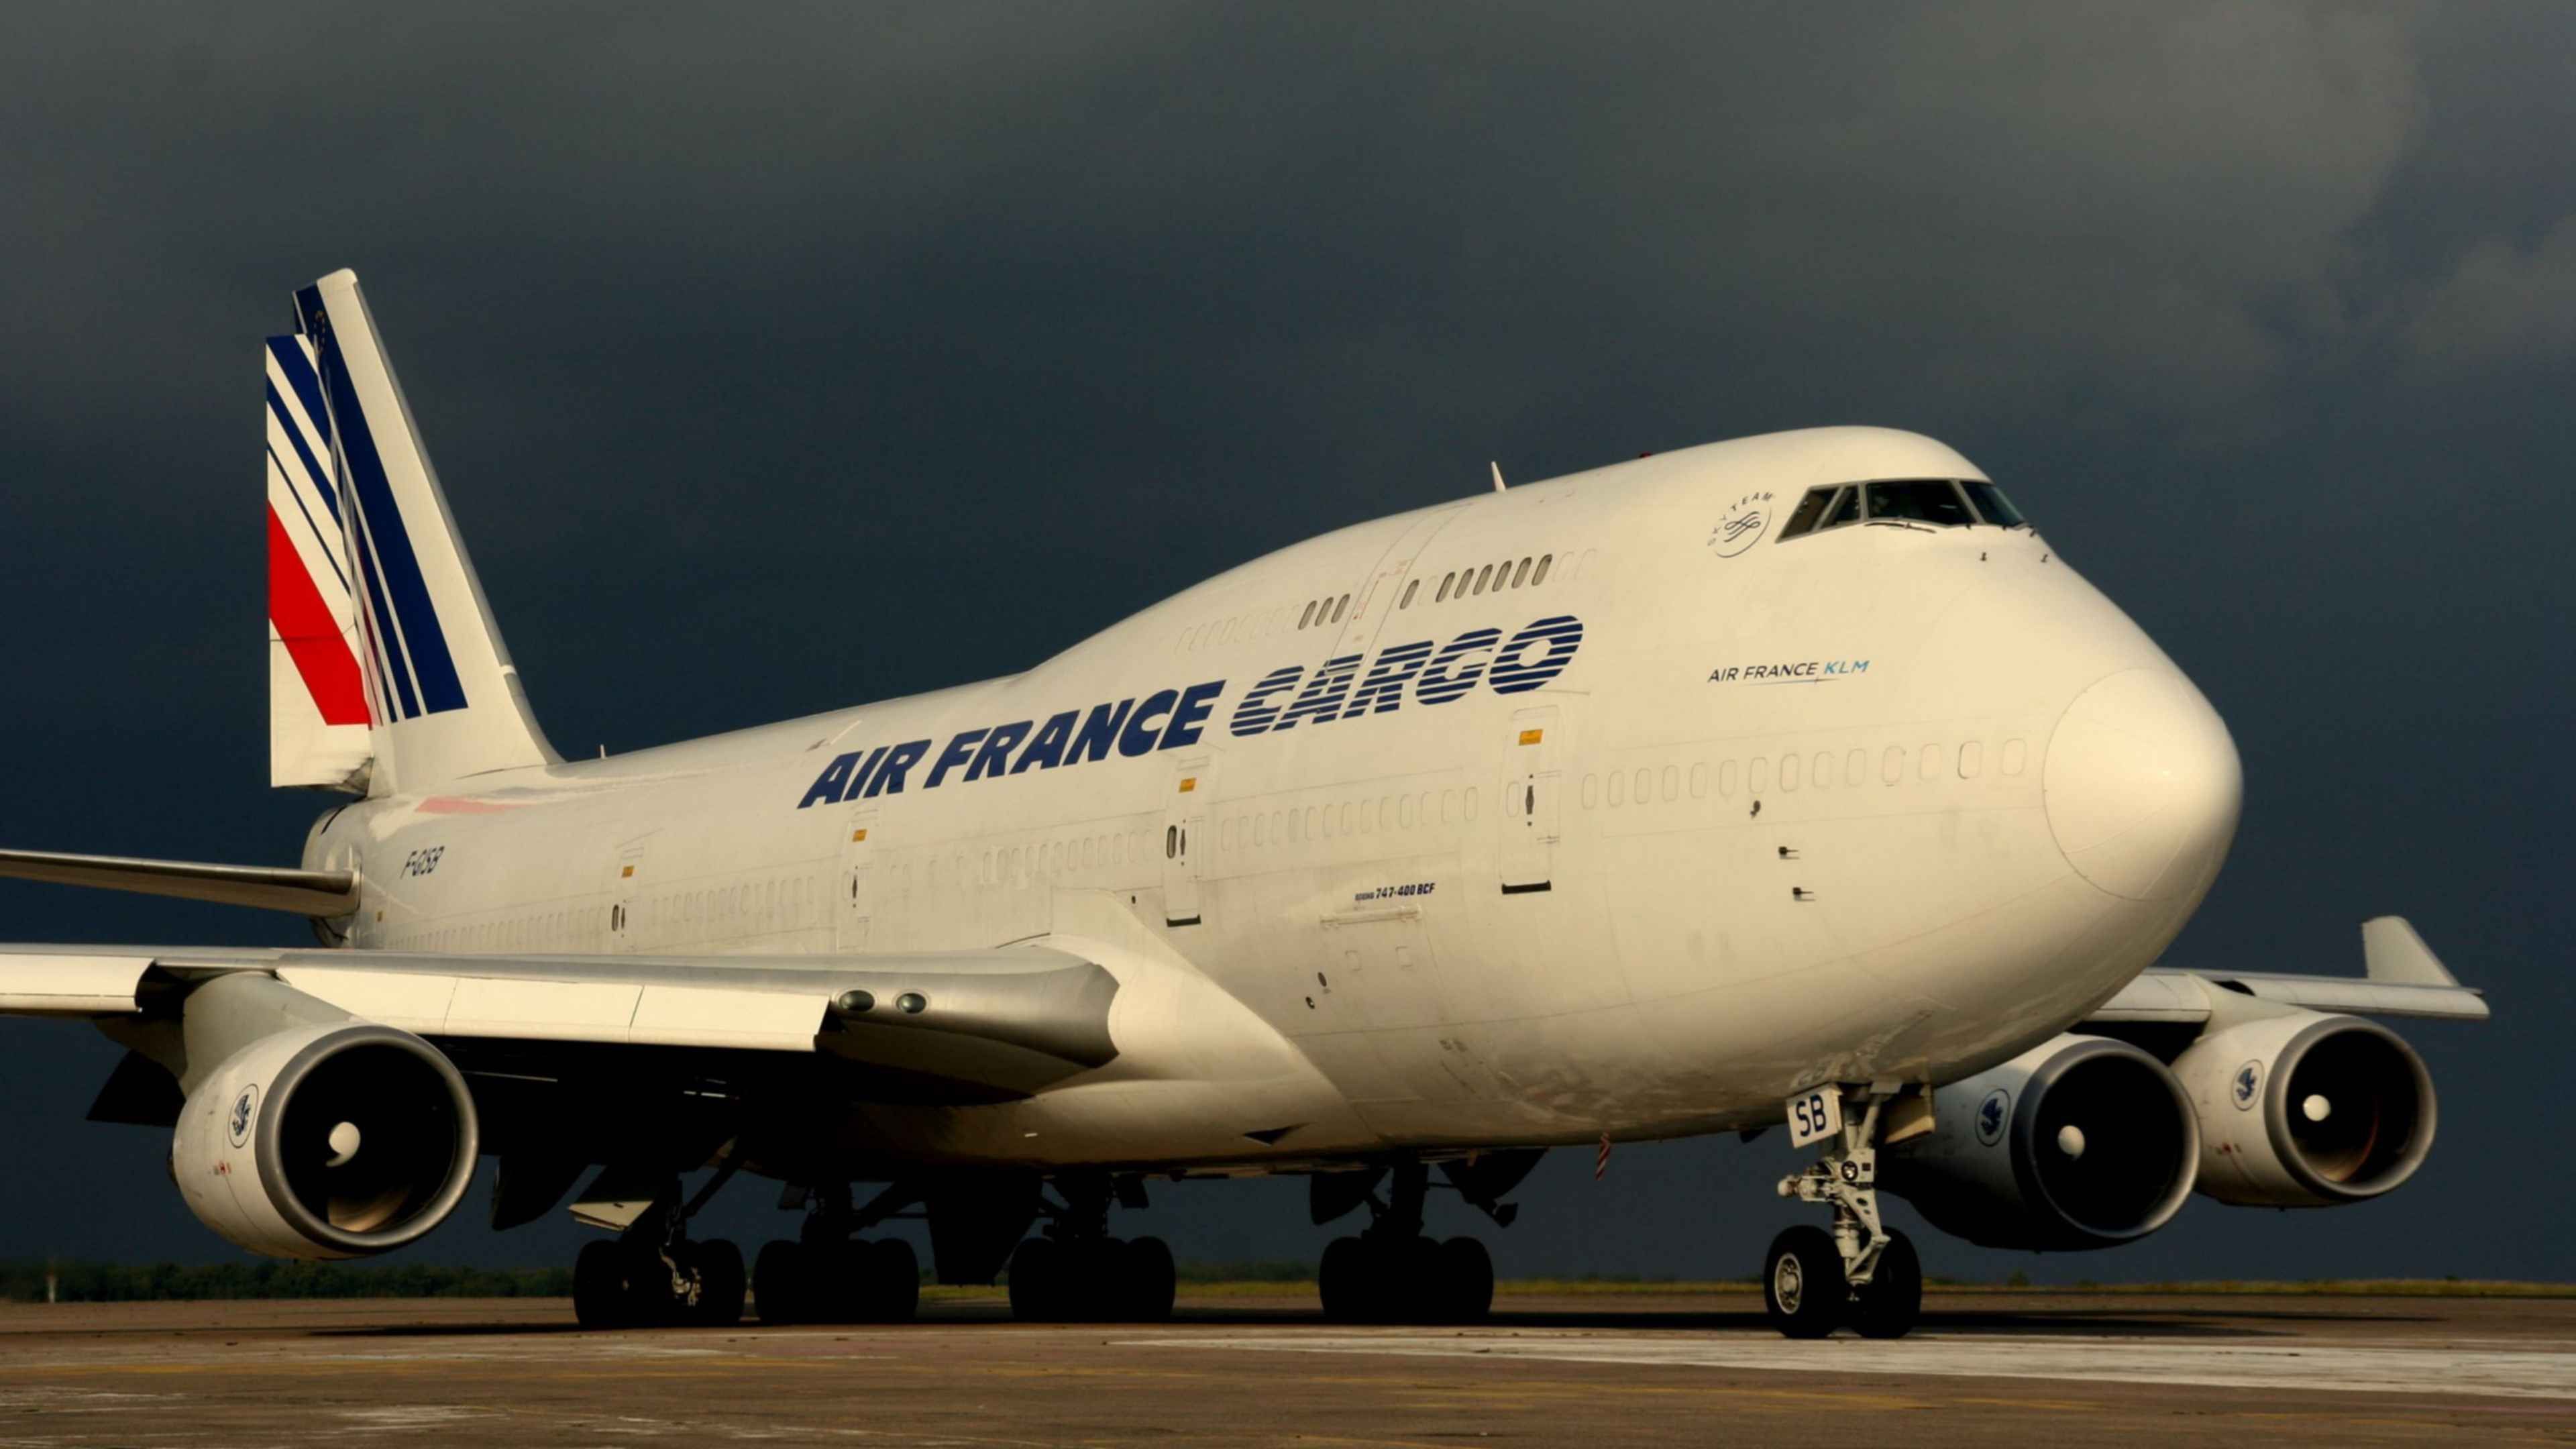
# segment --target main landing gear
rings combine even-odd
[[[1883,1226],[1877,1204],[1876,1155],[1884,1096],[1872,1096],[1855,1124],[1846,1110],[1841,1134],[1814,1165],[1779,1182],[1779,1195],[1832,1206],[1832,1231],[1805,1224],[1784,1230],[1771,1244],[1762,1274],[1767,1318],[1783,1335],[1797,1339],[1822,1338],[1846,1323],[1868,1338],[1900,1338],[1914,1326],[1921,1308],[1922,1280],[1918,1255],[1905,1235]]]
[[[1142,1179],[1085,1176],[1060,1178],[1054,1183],[1065,1204],[1040,1208],[1051,1218],[1042,1235],[1023,1240],[1009,1259],[1008,1296],[1015,1318],[1027,1322],[1154,1322],[1170,1319],[1176,1296],[1176,1269],[1171,1249],[1159,1238],[1115,1239],[1107,1231],[1107,1215],[1113,1196],[1122,1206],[1145,1206]]]
[[[1495,1280],[1490,1256],[1481,1241],[1465,1236],[1436,1241],[1423,1235],[1423,1205],[1428,1185],[1428,1168],[1410,1160],[1394,1166],[1388,1201],[1381,1204],[1372,1193],[1364,1200],[1372,1214],[1372,1225],[1358,1236],[1333,1239],[1322,1258],[1317,1277],[1325,1316],[1333,1321],[1359,1323],[1463,1323],[1483,1320],[1490,1311]]]
[[[899,1238],[864,1239],[854,1235],[885,1218],[911,1198],[902,1188],[890,1188],[864,1210],[853,1212],[846,1183],[816,1187],[807,1199],[811,1210],[797,1240],[773,1240],[762,1247],[753,1269],[753,1300],[763,1324],[909,1322],[917,1313],[920,1267],[911,1244]]]
[[[745,1289],[744,1262],[738,1246],[726,1240],[692,1241],[685,1236],[686,1222],[728,1177],[729,1171],[722,1173],[685,1208],[678,1203],[678,1179],[618,1239],[586,1242],[575,1261],[573,1298],[578,1322],[591,1329],[734,1324],[742,1317]]]

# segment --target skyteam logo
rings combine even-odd
[[[2248,1060],[2237,1069],[2231,1080],[2231,1097],[2238,1110],[2251,1110],[2258,1100],[2262,1078],[2262,1067],[2258,1061]]]
[[[255,1084],[244,1088],[233,1103],[228,1116],[228,1134],[231,1145],[237,1149],[245,1146],[256,1114],[258,1089]]]
[[[842,753],[831,760],[798,801],[799,809],[902,792],[918,773],[921,789],[935,789],[952,779],[971,781],[1185,748],[1199,743],[1228,682],[1220,679],[1062,712],[1041,721],[1031,719],[959,731],[933,756],[934,739],[919,739]],[[1243,738],[1395,711],[1407,703],[1430,707],[1456,701],[1482,684],[1501,696],[1535,691],[1565,671],[1582,643],[1583,625],[1569,614],[1536,620],[1507,638],[1491,627],[1468,630],[1443,644],[1426,640],[1390,646],[1373,655],[1340,655],[1313,667],[1291,664],[1268,672],[1240,700],[1226,723],[1230,734]]]
[[[1991,1147],[1999,1141],[2009,1118],[2010,1094],[2006,1089],[1996,1088],[1985,1097],[1978,1107],[1976,1117],[1976,1133],[1981,1144]]]
[[[1773,494],[1767,491],[1748,494],[1732,503],[1708,536],[1707,545],[1717,557],[1733,557],[1746,551],[1764,535],[1771,517]]]

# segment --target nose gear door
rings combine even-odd
[[[1499,853],[1501,893],[1508,895],[1541,892],[1552,889],[1554,847],[1559,838],[1560,754],[1562,727],[1559,706],[1518,710],[1511,716],[1511,734],[1498,821],[1502,836]]]

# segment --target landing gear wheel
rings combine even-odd
[[[1494,1274],[1490,1254],[1480,1239],[1456,1236],[1439,1244],[1433,1263],[1439,1299],[1444,1308],[1443,1321],[1458,1323],[1482,1322],[1490,1313],[1494,1289]]]
[[[1139,1322],[1159,1322],[1171,1319],[1176,1297],[1176,1265],[1170,1249],[1162,1239],[1148,1236],[1125,1243],[1119,1254],[1119,1266],[1129,1313]]]
[[[1917,1252],[1905,1235],[1891,1230],[1870,1282],[1852,1291],[1850,1320],[1862,1336],[1875,1339],[1892,1339],[1904,1336],[1919,1319],[1922,1291],[1921,1268]]]
[[[1792,1339],[1818,1339],[1828,1336],[1842,1319],[1849,1291],[1842,1260],[1830,1233],[1808,1224],[1785,1229],[1774,1240],[1767,1256],[1763,1278],[1766,1315],[1775,1330]]]
[[[628,1326],[630,1307],[623,1243],[595,1239],[584,1244],[578,1254],[574,1271],[573,1298],[577,1321],[584,1329],[610,1329]]]
[[[1065,1259],[1064,1245],[1048,1238],[1032,1238],[1024,1240],[1012,1254],[1008,1268],[1008,1294],[1014,1317],[1021,1322],[1055,1322],[1064,1298]]]
[[[808,1283],[809,1255],[800,1243],[775,1239],[762,1247],[755,1262],[752,1280],[752,1296],[762,1324],[785,1325],[809,1321],[811,1291]]]
[[[872,1290],[868,1297],[870,1321],[893,1323],[911,1322],[917,1314],[920,1287],[917,1255],[906,1240],[890,1238],[867,1244],[867,1279]]]
[[[710,1240],[695,1245],[695,1265],[700,1276],[700,1295],[691,1321],[710,1326],[732,1326],[741,1320],[745,1298],[745,1270],[740,1248],[729,1240]]]
[[[1370,1255],[1361,1239],[1343,1236],[1329,1243],[1318,1266],[1318,1286],[1324,1315],[1329,1321],[1351,1323],[1370,1321],[1375,1316],[1376,1282],[1371,1273]]]

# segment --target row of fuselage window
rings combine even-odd
[[[1423,790],[1351,798],[1335,802],[1225,816],[1218,827],[1218,849],[1224,853],[1318,840],[1406,831],[1430,826],[1469,823],[1479,818],[1479,791],[1473,786],[1462,789]]]
[[[1511,589],[1544,585],[1555,563],[1551,553],[1445,572],[1430,602],[1435,604]],[[1295,628],[1301,630],[1342,622],[1352,595],[1346,593],[1308,601]],[[1401,610],[1412,608],[1427,577],[1427,573],[1407,581],[1397,607]]]
[[[1713,785],[1720,798],[1733,797],[1740,788],[1756,798],[1773,793],[1869,785],[1895,786],[1910,777],[1927,782],[1952,776],[1970,781],[1984,774],[1989,763],[1986,743],[1972,739],[1953,748],[1934,741],[1916,748],[1893,743],[1876,752],[1862,748],[1755,756],[1745,761],[1692,762],[1687,768],[1672,764],[1585,775],[1580,784],[1581,807],[1588,809],[1677,800],[1707,798]],[[1992,761],[2001,775],[2018,777],[2027,767],[2027,742],[2017,738],[2004,741]]]

